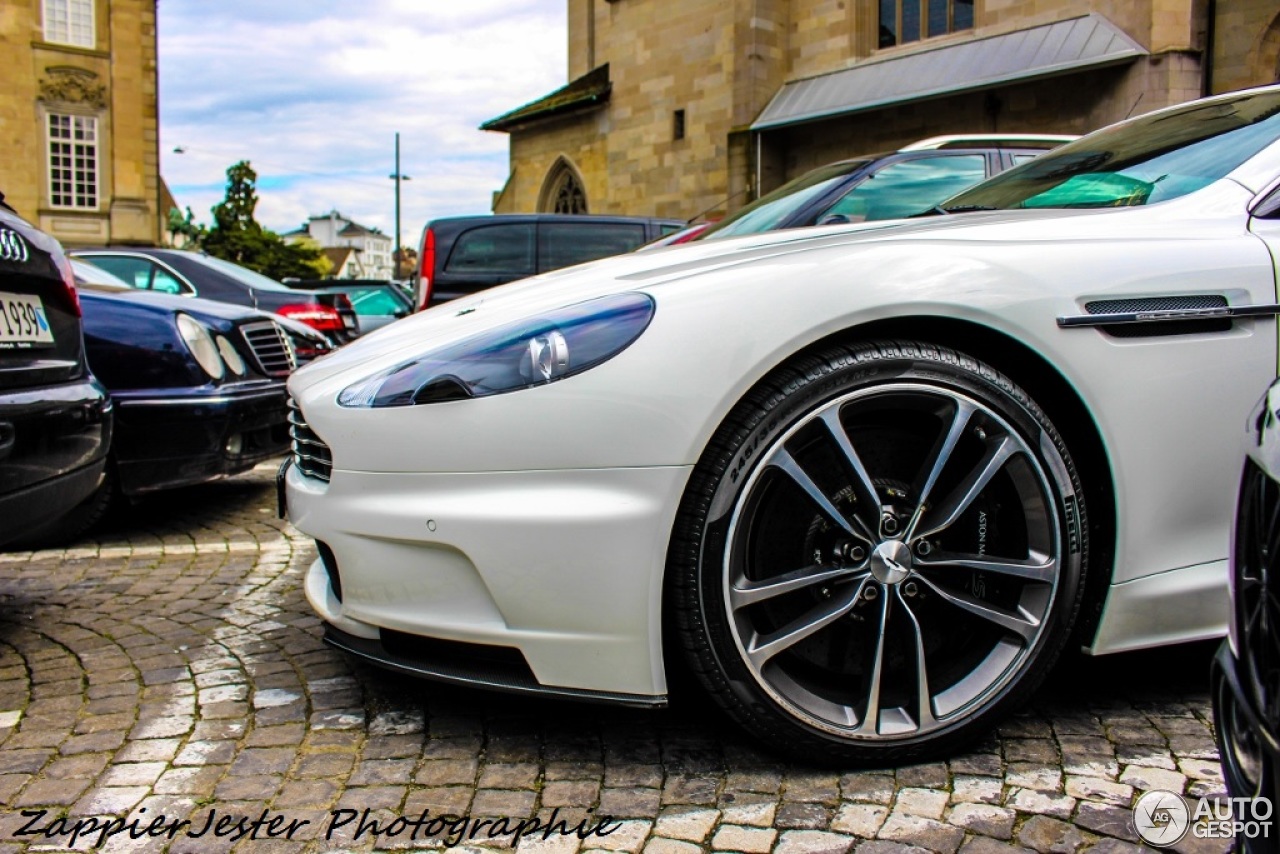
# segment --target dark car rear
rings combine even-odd
[[[0,543],[9,542],[64,515],[93,492],[101,480],[111,436],[111,404],[103,387],[89,374],[84,349],[80,308],[70,267],[58,243],[18,217],[0,202]]]
[[[308,289],[320,292],[333,292],[344,293],[350,301],[358,318],[360,334],[368,333],[409,315],[414,311],[413,298],[396,282],[389,280],[365,279],[332,279],[314,280],[288,280],[284,283],[292,288]]]
[[[445,218],[434,220],[425,227],[419,249],[420,266],[416,291],[416,307],[456,298],[518,279],[630,251],[650,241],[684,228],[685,221],[639,217],[550,214],[512,214]]]
[[[358,334],[358,324],[355,312],[345,294],[294,289],[245,267],[201,253],[183,250],[130,247],[74,250],[72,255],[88,260],[136,288],[184,296],[193,296],[251,307],[280,314],[305,323],[330,337],[334,343],[344,343]]]

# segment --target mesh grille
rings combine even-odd
[[[1224,296],[1216,294],[1194,295],[1093,301],[1086,304],[1085,309],[1090,314],[1107,314],[1212,308],[1228,306],[1228,301]]]
[[[308,426],[297,403],[290,397],[289,402],[289,419],[292,457],[295,467],[305,475],[326,482],[330,481],[333,464],[331,450]]]
[[[1280,486],[1251,460],[1246,463],[1238,504],[1233,572],[1235,618],[1240,644],[1241,676],[1255,707],[1271,722],[1280,717],[1280,632],[1276,628],[1280,621]]]
[[[260,369],[269,376],[278,377],[288,376],[298,365],[296,353],[288,336],[280,326],[270,321],[241,325],[241,332],[253,353]]]

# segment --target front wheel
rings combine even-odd
[[[684,498],[671,551],[671,591],[676,623],[695,672],[729,714],[768,743],[813,760],[887,763],[946,752],[985,730],[1037,686],[1069,637],[1083,589],[1087,533],[1076,470],[1058,432],[1027,394],[991,368],[954,351],[922,344],[868,344],[797,359],[775,373],[733,410],[702,457]]]

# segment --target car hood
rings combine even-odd
[[[1222,223],[1224,208],[1241,217],[1250,192],[1226,179],[1187,196],[1148,207],[1073,210],[1031,210],[980,212],[860,224],[802,228],[714,241],[701,241],[609,258],[515,282],[433,307],[376,332],[297,372],[290,385],[296,392],[357,366],[364,375],[502,324],[602,296],[629,291],[653,292],[661,309],[661,290],[673,287],[697,287],[701,281],[720,281],[744,265],[785,261],[804,254],[806,263],[822,265],[826,260],[845,262],[873,248],[883,264],[886,248],[912,258],[925,251],[942,260],[949,254],[999,253],[999,246],[1040,242],[1088,244],[1130,242],[1145,238],[1167,240],[1184,228],[1188,239],[1197,239],[1207,220]]]

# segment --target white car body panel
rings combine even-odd
[[[1276,302],[1276,266],[1266,242],[1280,248],[1280,225],[1267,222],[1250,233],[1247,205],[1280,171],[1280,143],[1228,177],[1190,195],[1147,207],[1044,212],[974,213],[909,223],[836,226],[673,247],[587,265],[508,285],[413,316],[295,373],[289,385],[310,426],[334,451],[334,472],[328,487],[292,471],[288,479],[290,518],[299,529],[325,540],[361,579],[340,607],[323,594],[323,577],[307,586],[314,606],[336,625],[380,626],[437,637],[519,647],[544,684],[630,694],[665,692],[661,644],[662,575],[675,511],[690,470],[731,408],[769,371],[817,341],[887,319],[936,318],[965,322],[1020,341],[1054,367],[1079,395],[1108,451],[1118,517],[1110,595],[1091,650],[1107,652],[1223,634],[1226,627],[1225,557],[1238,467],[1238,427],[1277,366],[1276,322],[1271,318],[1236,321],[1229,332],[1119,339],[1094,328],[1061,329],[1056,318],[1083,314],[1090,300],[1223,293],[1233,306]],[[562,306],[628,290],[649,293],[658,306],[650,327],[626,350],[598,367],[549,385],[467,401],[378,409],[346,409],[335,402],[341,390],[414,354]]]

